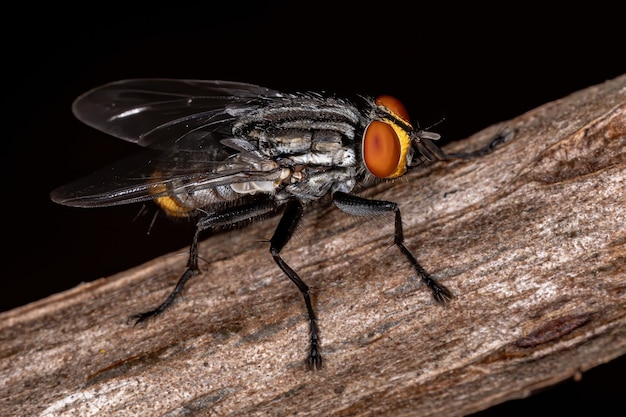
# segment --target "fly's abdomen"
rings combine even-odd
[[[197,209],[226,203],[237,199],[239,195],[228,185],[221,185],[210,188],[203,188],[199,189],[190,185],[177,184],[175,181],[171,183],[162,183],[156,184],[150,188],[150,192],[155,195],[154,201],[158,204],[165,213],[173,217],[187,217],[193,215]]]

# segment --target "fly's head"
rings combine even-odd
[[[432,132],[416,129],[411,125],[407,110],[403,104],[394,97],[384,95],[376,98],[371,120],[365,130],[362,141],[362,158],[369,173],[379,179],[393,179],[404,175],[412,164],[413,158],[416,153],[430,160],[437,159],[446,159],[445,153],[432,142],[441,137],[440,135]]]

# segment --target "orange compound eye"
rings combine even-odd
[[[401,145],[398,137],[394,130],[389,124],[379,121],[372,121],[367,128],[363,137],[363,144],[362,149],[363,159],[369,172],[373,175],[379,178],[389,178],[397,169],[399,164],[401,153]]]
[[[404,105],[399,100],[394,97],[387,95],[383,95],[376,98],[375,103],[377,106],[384,107],[393,113],[393,114],[407,123],[410,124],[409,114]]]

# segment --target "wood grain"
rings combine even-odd
[[[547,104],[447,147],[448,152],[477,149],[503,130],[513,134],[490,155],[468,161],[441,162],[419,168],[399,181],[370,188],[361,195],[397,201],[402,211],[406,242],[425,268],[456,294],[447,308],[437,306],[393,243],[393,228],[391,219],[366,219],[347,216],[332,208],[311,208],[298,234],[283,252],[285,260],[312,286],[326,366],[314,373],[305,368],[309,328],[301,295],[270,259],[267,242],[278,219],[255,223],[251,227],[210,237],[201,244],[204,274],[191,280],[182,296],[161,318],[135,327],[127,317],[157,305],[168,294],[185,267],[185,251],[173,253],[126,271],[0,314],[0,408],[6,416],[205,416],[214,415],[457,416],[475,412],[555,383],[626,353],[626,75]]]

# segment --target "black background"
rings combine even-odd
[[[236,80],[254,83],[284,91],[325,90],[347,95],[388,93],[399,97],[423,127],[441,122],[435,129],[447,140],[460,140],[491,124],[509,119],[550,101],[625,73],[624,34],[619,11],[595,2],[579,10],[545,10],[542,5],[507,3],[506,8],[450,5],[428,6],[362,2],[344,3],[322,0],[314,2],[229,2],[217,6],[209,3],[200,6],[178,2],[171,6],[133,6],[111,3],[90,3],[88,8],[22,5],[4,13],[2,28],[2,65],[5,82],[2,90],[3,163],[2,167],[4,238],[3,287],[0,297],[0,310],[10,309],[77,285],[81,281],[104,277],[188,245],[193,227],[160,219],[147,234],[153,211],[136,218],[139,206],[91,210],[76,209],[54,205],[48,198],[50,190],[136,149],[132,145],[106,136],[79,123],[71,114],[71,103],[79,94],[95,86],[119,79],[139,77],[159,77]],[[622,382],[626,361],[623,357],[585,373],[581,382],[568,381],[524,400],[509,402],[478,414],[515,416],[552,411],[578,417],[590,412],[621,416],[626,384]]]

